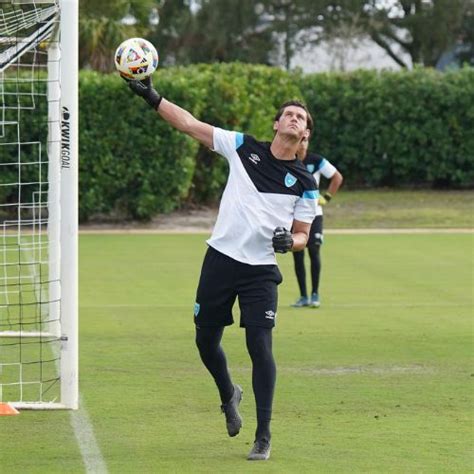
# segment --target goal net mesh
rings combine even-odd
[[[59,164],[51,159],[60,146],[60,99],[58,39],[59,9],[57,1],[0,0],[0,402],[56,402],[60,393],[60,321],[59,240],[59,215],[58,211]]]

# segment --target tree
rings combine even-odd
[[[326,35],[325,46],[327,52],[331,59],[330,69],[332,70],[345,71],[347,63],[351,60],[351,57],[356,49],[360,47],[360,44],[368,39],[366,34],[361,27],[359,19],[360,15],[357,14],[352,16],[348,21],[341,23],[338,27],[334,29],[332,35]]]
[[[145,36],[151,28],[149,20],[150,13],[160,4],[157,0],[81,0],[80,5],[79,35],[80,47],[79,62],[81,68],[88,67],[104,72],[113,71],[113,55],[117,47],[124,39],[135,36]],[[128,15],[130,22],[125,22],[124,18]]]
[[[325,13],[318,23],[324,28],[325,34],[334,34],[335,29],[345,22],[349,21],[352,16],[358,14],[361,27],[370,37],[373,41],[383,48],[396,63],[405,68],[409,66],[403,57],[408,54],[411,58],[413,64],[420,64],[426,66],[435,66],[442,54],[455,43],[462,31],[462,23],[468,4],[472,0],[395,0],[391,1],[373,0],[342,0],[326,2]]]
[[[284,41],[284,63],[288,66],[301,33],[308,24],[309,13],[317,2],[313,0],[262,0],[258,2],[251,0],[196,0],[192,3],[195,7],[193,11],[190,0],[164,0],[159,10],[160,24],[154,37],[156,43],[166,54],[166,63],[226,62],[237,61],[268,64],[276,63],[281,42]]]
[[[397,44],[410,55],[414,64],[421,64],[425,66],[435,66],[444,51],[454,43],[460,33],[464,0],[433,0],[428,2],[419,0],[399,1],[401,8],[398,17],[390,18],[390,14],[375,12],[369,23],[369,29],[372,39],[386,50],[401,65],[406,67],[403,61],[399,60],[399,56],[393,53],[390,43],[393,42]]]
[[[261,17],[264,21],[276,45],[281,45],[282,59],[281,63],[289,70],[291,64],[291,60],[297,51],[308,43],[317,43],[321,38],[321,28],[317,26],[317,18],[324,10],[325,0],[265,0],[260,3]]]
[[[183,0],[173,1],[166,0],[160,11],[160,31],[156,36],[161,48],[168,48],[165,55],[172,58],[171,62],[178,61],[182,64],[201,62],[220,62],[241,61],[251,63],[268,63],[269,53],[273,48],[271,33],[261,24],[255,2],[251,0],[203,0],[196,2],[198,6],[197,11],[192,12],[189,7],[189,2]]]
[[[474,3],[468,8],[467,8],[464,15],[463,22],[462,34],[460,40],[460,46],[458,51],[457,56],[461,64],[466,63],[474,67]]]
[[[346,54],[343,46],[367,36],[384,49],[396,63],[405,68],[413,64],[435,66],[442,54],[463,37],[466,44],[472,44],[472,0],[169,0],[81,0],[80,35],[81,46],[80,64],[104,71],[113,69],[113,51],[124,38],[134,36],[146,36],[157,46],[165,63],[227,62],[232,61],[281,65],[289,69],[294,55],[304,46],[325,41],[338,55],[340,64]],[[158,28],[149,22],[149,18],[152,11],[159,20]],[[473,55],[465,46],[460,53]],[[124,17],[135,20],[128,25],[123,21]],[[406,60],[407,54],[412,60]]]
[[[151,33],[150,39],[158,48],[159,52],[163,52],[163,60],[165,64],[185,64],[189,62],[188,53],[192,49],[193,41],[193,34],[195,19],[195,15],[192,13],[189,0],[162,0],[158,8],[159,20],[159,24],[155,31]]]
[[[167,50],[167,56],[172,58],[170,62],[178,61],[182,63],[197,62],[215,62],[241,61],[250,63],[283,64],[289,69],[292,57],[314,32],[308,29],[314,24],[314,20],[325,0],[202,0],[193,2],[198,8],[192,13],[189,7],[190,2],[185,0],[170,1],[166,0],[160,9],[160,27],[156,37],[158,45]]]

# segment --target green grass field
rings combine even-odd
[[[474,191],[470,190],[459,191],[447,190],[427,190],[423,189],[413,190],[385,189],[363,190],[347,190],[343,187],[324,212],[328,223],[331,228],[366,228],[370,227],[383,228],[448,228],[452,227],[467,228],[474,228]],[[324,183],[321,189],[325,189]]]
[[[269,472],[273,473],[410,472],[473,472],[473,393],[474,375],[472,343],[473,234],[441,235],[328,235],[323,251],[322,307],[318,310],[289,308],[297,294],[291,255],[279,258],[285,280],[280,288],[280,305],[273,345],[279,372],[274,407],[272,459],[267,463],[250,463],[244,459],[253,441],[255,418],[249,358],[245,349],[244,332],[235,325],[226,331],[224,343],[234,380],[244,387],[243,413],[245,426],[238,438],[228,439],[215,386],[199,359],[194,343],[192,315],[195,288],[205,247],[203,235],[89,235],[81,237],[80,346],[81,407],[86,409],[108,471],[118,473]],[[0,418],[0,473],[85,473],[85,465],[71,424],[77,412],[22,412],[20,416]]]

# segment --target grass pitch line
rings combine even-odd
[[[158,309],[163,308],[167,309],[171,308],[178,309],[192,309],[192,305],[160,304],[100,304],[96,305],[81,305],[79,309],[97,309],[106,308],[129,309],[137,308],[146,309]],[[452,308],[457,307],[470,307],[473,305],[469,303],[413,303],[407,302],[405,303],[389,303],[390,307],[412,308],[441,307]],[[346,304],[342,303],[338,304],[332,304],[328,303],[324,305],[327,308],[387,308],[387,303],[382,302],[380,303],[350,303]],[[314,308],[298,308],[298,311],[304,312],[307,311],[316,313],[322,311]],[[280,304],[279,308],[287,308],[289,305]]]
[[[282,372],[294,373],[304,375],[336,376],[347,375],[389,375],[393,374],[397,375],[408,374],[434,374],[436,369],[423,366],[390,366],[384,367],[362,366],[349,366],[347,367],[322,368],[314,367],[281,367]]]
[[[415,365],[401,366],[373,366],[369,365],[361,366],[338,366],[329,368],[325,367],[312,366],[306,366],[298,367],[281,365],[278,370],[283,374],[294,374],[308,376],[333,376],[356,375],[410,375],[414,374],[425,375],[431,375],[436,373],[436,369],[432,367]],[[232,371],[244,374],[251,373],[252,368],[246,367],[234,367]]]
[[[107,467],[94,434],[93,427],[88,414],[85,408],[83,399],[80,396],[79,409],[76,411],[71,411],[71,423],[83,460],[86,472],[92,474],[107,474]]]
[[[474,228],[464,227],[459,228],[334,228],[325,229],[324,232],[329,235],[366,235],[401,234],[474,234]],[[151,228],[132,228],[116,227],[118,228],[90,227],[85,226],[80,228],[79,235],[170,235],[174,234],[181,235],[185,234],[210,235],[213,227],[207,228],[191,227],[193,228],[181,227],[167,229]]]

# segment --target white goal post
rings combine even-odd
[[[79,0],[0,0],[0,403],[9,403],[19,409],[78,409],[78,4]]]

